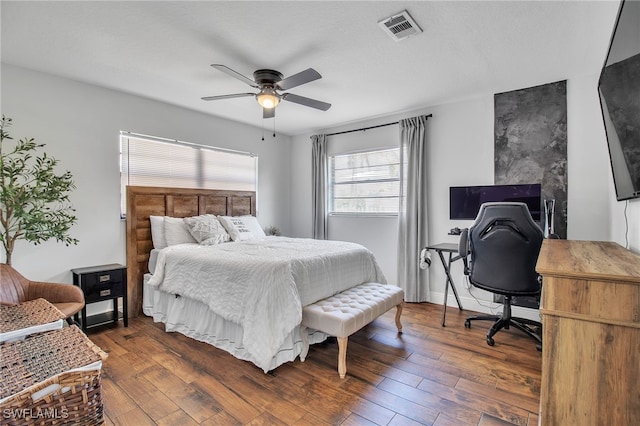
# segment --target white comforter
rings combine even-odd
[[[372,253],[361,245],[346,242],[278,237],[267,237],[259,240],[225,243],[211,246],[183,245],[170,246],[159,253],[156,267],[149,284],[167,293],[188,297],[206,304],[216,314],[243,327],[243,346],[259,361],[255,363],[266,372],[271,360],[282,344],[286,336],[301,322],[302,307],[364,282],[375,282],[386,283],[386,279],[378,266]]]

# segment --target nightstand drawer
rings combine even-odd
[[[84,281],[85,290],[92,291],[92,288],[98,286],[106,286],[112,283],[121,283],[123,280],[123,269],[117,269],[115,270],[102,271],[83,275]]]
[[[85,302],[92,302],[114,298],[123,296],[126,289],[125,283],[126,281],[126,269],[122,268],[97,270],[88,268],[79,273],[79,284],[83,291],[85,296]]]
[[[123,296],[124,288],[122,278],[114,279],[108,279],[110,274],[101,274],[94,277],[97,279],[92,281],[94,282],[87,281],[84,291],[85,295],[85,301],[89,302]],[[103,282],[99,280],[103,278]]]

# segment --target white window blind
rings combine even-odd
[[[257,176],[258,158],[254,154],[221,149],[195,144],[121,132],[120,141],[121,211],[123,218],[126,212],[126,185],[140,186],[218,189],[255,191],[257,187]]]
[[[397,214],[399,209],[400,156],[399,148],[388,149],[330,156],[329,161],[329,214],[336,214],[370,213],[375,214]]]

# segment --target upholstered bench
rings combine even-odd
[[[339,350],[338,365],[338,373],[342,379],[346,374],[346,356],[348,337],[394,307],[397,309],[395,320],[398,332],[402,333],[402,326],[400,320],[404,295],[403,290],[395,286],[376,283],[364,283],[305,307],[302,312],[302,335],[304,340],[304,349],[300,356],[301,361],[305,360],[308,350],[307,334],[305,328],[315,329],[330,335],[337,337]]]

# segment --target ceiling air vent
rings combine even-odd
[[[399,41],[422,32],[422,31],[406,10],[405,10],[395,15],[384,19],[378,22],[378,25],[395,41]]]

